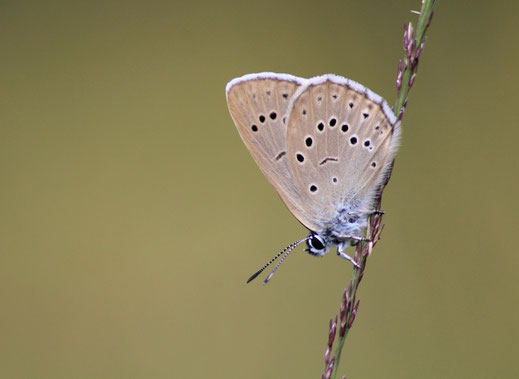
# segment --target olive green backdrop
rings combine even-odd
[[[292,254],[269,285],[244,280],[282,248],[307,233],[285,208],[252,161],[228,114],[224,92],[227,81],[247,73],[263,71],[286,72],[305,77],[331,72],[357,80],[394,103],[397,61],[401,56],[403,21],[416,18],[409,10],[419,8],[419,1],[206,1],[181,2],[3,2],[0,6],[0,378],[320,378],[329,320],[338,311],[340,296],[351,275],[351,265],[332,254],[317,260],[299,249]],[[384,236],[372,255],[360,291],[360,312],[346,344],[340,372],[351,378],[517,378],[519,299],[517,233],[519,169],[518,65],[517,2],[439,1],[404,122],[403,142],[382,206],[386,210]]]

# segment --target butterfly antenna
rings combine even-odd
[[[309,237],[306,237],[302,239],[291,244],[284,249],[280,252],[268,262],[259,270],[250,277],[247,281],[247,283],[251,282],[253,280],[260,274],[271,264],[278,258],[283,254],[286,252],[285,256],[284,256],[275,268],[269,275],[265,281],[265,285],[270,279],[279,266],[290,252],[301,243],[309,239]]]

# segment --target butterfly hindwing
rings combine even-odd
[[[376,190],[383,180],[396,151],[399,131],[399,126],[394,115],[382,98],[359,84],[344,78],[333,75],[325,75],[310,79],[294,95],[289,110],[287,137],[287,152],[290,172],[305,204],[304,212],[299,220],[306,225],[312,225],[318,231],[341,209],[352,211],[370,211]]]

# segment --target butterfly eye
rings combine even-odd
[[[316,235],[313,236],[313,237],[307,240],[308,247],[312,250],[316,250],[318,251],[326,249],[325,248],[325,246],[324,242],[320,236]]]
[[[314,238],[311,239],[311,243],[315,249],[321,250],[324,249],[324,245],[322,243],[319,239],[314,237]]]

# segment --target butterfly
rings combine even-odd
[[[301,243],[306,242],[309,254],[320,257],[326,255],[330,248],[336,246],[338,255],[357,265],[355,261],[343,251],[347,248],[367,239],[362,236],[370,215],[374,213],[374,199],[387,176],[399,145],[400,123],[384,99],[359,83],[340,76],[329,74],[306,79],[287,74],[266,72],[246,75],[232,80],[226,85],[226,96],[230,114],[244,143],[262,172],[275,189],[292,214],[310,231],[308,236],[289,245],[246,281],[251,281],[280,256],[285,254],[265,280],[265,284],[269,281],[279,266],[292,250]]]

